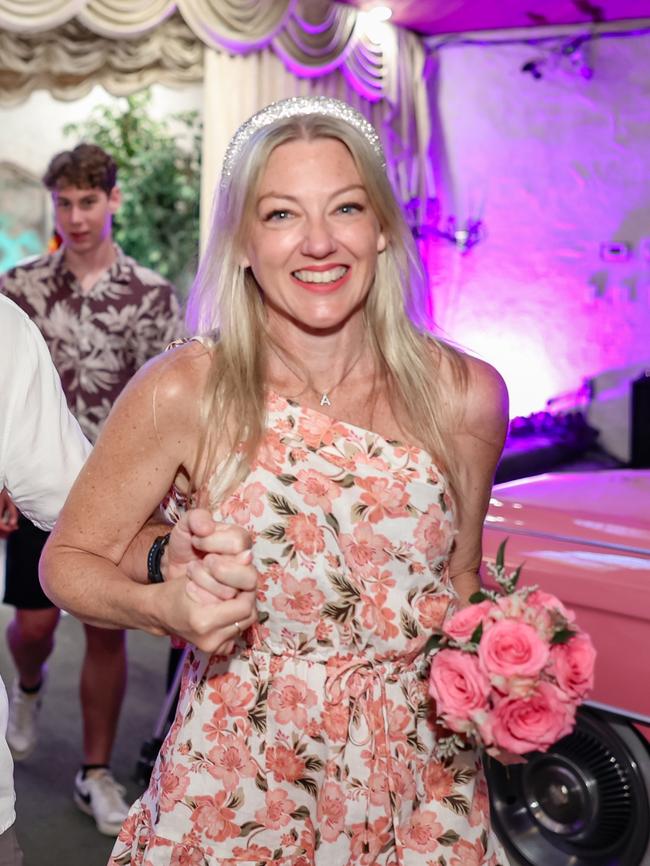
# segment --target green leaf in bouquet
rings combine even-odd
[[[472,594],[469,598],[469,602],[472,604],[477,604],[490,598],[486,590],[481,589]]]
[[[504,569],[505,561],[505,550],[507,542],[507,539],[504,539],[501,543],[498,548],[495,562],[497,569],[502,570]]]
[[[483,631],[483,623],[479,623],[479,624],[475,629],[470,638],[470,643],[479,644]]]
[[[505,551],[508,539],[506,538],[499,545],[494,563],[488,563],[487,568],[490,573],[499,587],[502,594],[509,595],[515,592],[522,570],[523,564],[521,564],[510,574],[506,574],[505,561]]]
[[[431,652],[438,649],[443,641],[445,637],[441,634],[432,634],[428,639],[425,644],[423,650],[424,655],[427,655]]]
[[[575,633],[572,629],[566,628],[561,628],[554,634],[550,641],[551,644],[565,644],[573,637]]]
[[[510,582],[512,586],[512,591],[515,590],[521,574],[523,564],[522,562],[515,570],[512,574],[510,578]]]

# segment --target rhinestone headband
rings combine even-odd
[[[255,132],[278,121],[299,116],[312,115],[316,114],[336,118],[345,122],[354,128],[367,140],[383,168],[385,167],[385,157],[379,136],[374,128],[361,113],[348,104],[340,100],[325,96],[312,96],[308,97],[293,97],[270,104],[255,114],[241,125],[229,143],[223,162],[220,185],[223,188],[232,176],[237,160],[245,144]]]

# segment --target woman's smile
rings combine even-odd
[[[325,265],[314,265],[302,268],[292,273],[292,278],[302,287],[309,291],[321,294],[335,291],[345,284],[349,278],[351,271],[350,267],[345,265],[329,264]]]

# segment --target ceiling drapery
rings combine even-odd
[[[205,185],[214,183],[223,141],[242,119],[269,101],[301,92],[329,92],[357,105],[379,129],[386,150],[389,175],[413,222],[420,222],[422,207],[435,196],[429,168],[431,120],[424,73],[425,49],[416,35],[373,20],[368,14],[330,0],[93,0],[0,0],[0,105],[21,101],[34,89],[48,89],[59,99],[77,99],[98,83],[114,95],[124,95],[155,82],[174,84],[203,80],[205,97]]]
[[[154,30],[138,38],[127,40],[108,39],[93,32],[75,20],[43,33],[18,34],[0,30],[0,105],[16,104],[26,99],[34,89],[48,89],[57,99],[72,100],[82,97],[98,83],[115,96],[126,95],[156,82],[171,85],[202,80],[204,72],[203,46],[196,39],[183,20],[174,16],[164,22]]]
[[[38,44],[38,35],[75,21],[93,34],[111,39],[147,45],[150,38],[171,16],[182,19],[193,33],[204,45],[217,51],[245,53],[271,47],[295,75],[314,78],[339,67],[357,90],[370,100],[382,99],[391,85],[392,70],[381,47],[362,25],[363,17],[353,8],[324,0],[29,0],[0,0],[0,28],[9,33],[18,33],[24,41],[21,47],[23,57],[29,44]],[[70,31],[63,29],[63,38]],[[7,61],[13,60],[9,51]]]

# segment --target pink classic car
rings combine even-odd
[[[493,561],[500,542],[508,537],[506,557],[509,568],[524,562],[521,584],[535,584],[556,595],[575,611],[579,624],[590,633],[598,652],[595,686],[591,699],[580,711],[576,729],[545,754],[533,754],[526,764],[506,767],[491,761],[488,770],[494,824],[507,848],[514,866],[650,866],[650,726],[650,662],[650,470],[616,470],[593,472],[547,474],[496,485],[485,524],[484,560]]]

